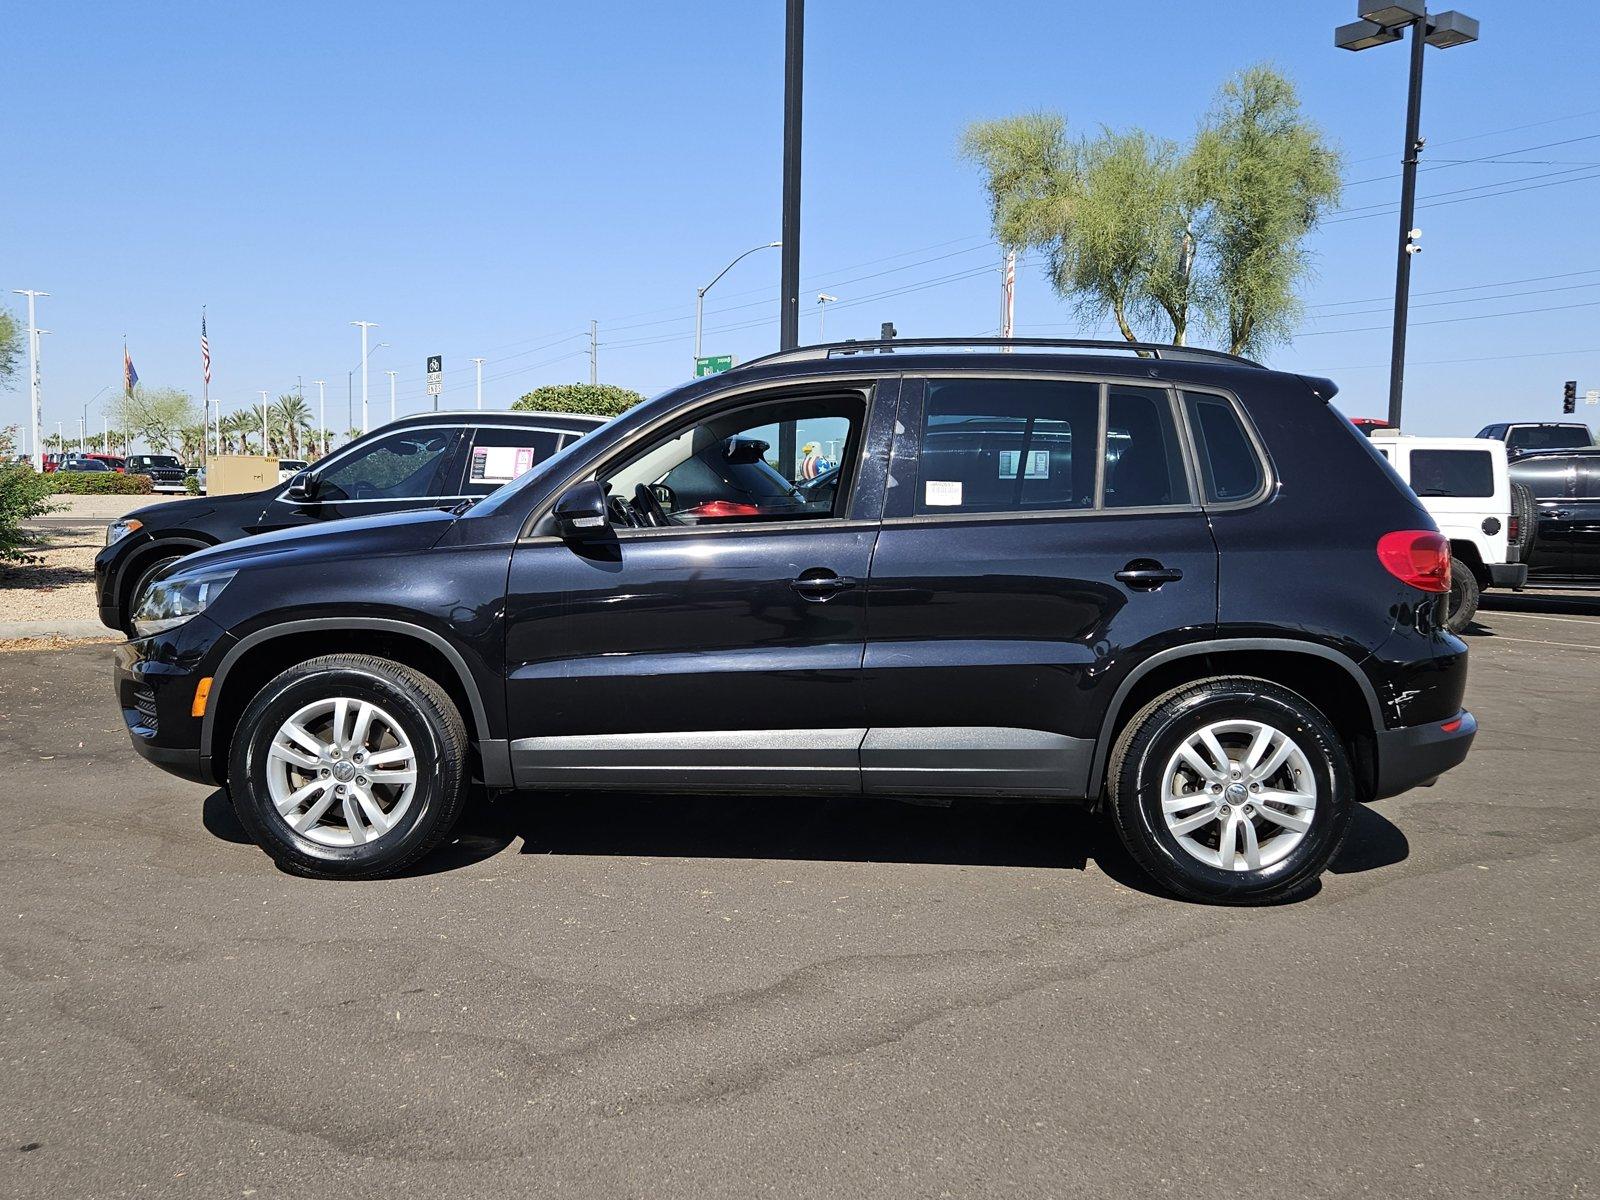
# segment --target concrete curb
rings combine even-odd
[[[22,621],[0,621],[0,640],[13,640],[58,637],[69,639],[106,638],[122,636],[96,620],[26,620]]]

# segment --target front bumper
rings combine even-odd
[[[114,684],[119,705],[134,748],[141,756],[170,773],[191,781],[214,784],[218,781],[209,759],[203,756],[201,737],[203,718],[192,714],[196,690],[202,679],[211,676],[235,639],[200,614],[167,633],[124,643],[115,649]]]
[[[1514,563],[1490,564],[1488,569],[1492,586],[1520,591],[1525,588],[1528,574],[1528,564],[1519,562]]]
[[[1374,798],[1380,799],[1396,795],[1415,787],[1430,785],[1443,773],[1458,765],[1465,759],[1477,731],[1477,722],[1470,712],[1464,709],[1448,720],[1379,731],[1376,735],[1376,784]]]

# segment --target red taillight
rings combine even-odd
[[[739,516],[753,516],[760,515],[761,511],[759,507],[751,504],[722,500],[713,500],[701,504],[688,510],[684,515],[700,518],[725,518]]]
[[[1385,569],[1407,585],[1432,593],[1449,592],[1451,584],[1450,572],[1451,554],[1448,540],[1434,531],[1405,530],[1386,533],[1377,542],[1377,555]]]
[[[1514,514],[1509,517],[1507,527],[1508,537],[1509,543],[1516,544],[1520,539],[1520,522],[1517,516]]]

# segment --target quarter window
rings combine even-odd
[[[1410,485],[1417,497],[1448,497],[1467,498],[1490,497],[1494,495],[1492,456],[1485,451],[1438,450],[1413,450],[1409,456]]]
[[[1185,393],[1184,400],[1201,470],[1205,500],[1216,503],[1240,501],[1254,496],[1263,485],[1264,471],[1247,434],[1232,404],[1220,397],[1196,393]]]
[[[426,498],[437,495],[441,469],[447,457],[446,452],[455,434],[454,430],[437,429],[399,432],[382,438],[349,456],[320,476],[319,498],[327,500],[348,500]]]

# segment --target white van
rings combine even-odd
[[[1386,457],[1416,494],[1451,544],[1453,560],[1448,625],[1453,632],[1465,630],[1475,614],[1481,590],[1491,587],[1525,588],[1528,569],[1520,554],[1532,532],[1532,507],[1515,503],[1505,443],[1489,439],[1415,436],[1380,428],[1371,434],[1373,447]]]

